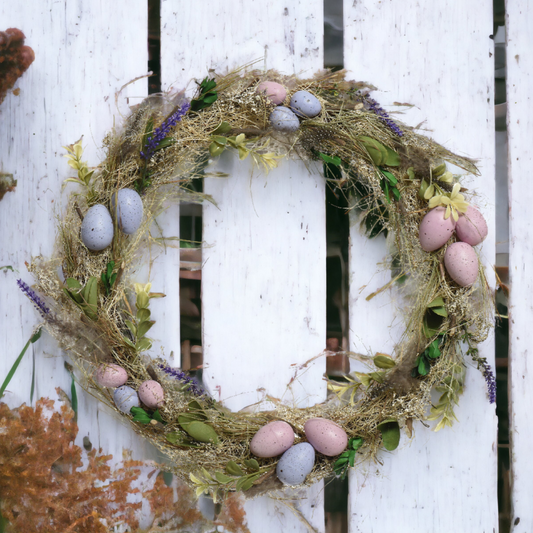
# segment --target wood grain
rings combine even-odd
[[[531,504],[533,469],[530,459],[530,450],[533,434],[531,424],[532,378],[529,374],[528,361],[531,348],[527,334],[531,327],[532,306],[531,301],[533,252],[531,246],[531,211],[533,192],[526,180],[532,164],[532,155],[529,147],[533,125],[531,109],[533,82],[533,60],[528,52],[531,48],[533,41],[529,27],[533,11],[531,3],[521,0],[510,0],[506,4],[507,64],[507,123],[508,145],[509,209],[509,269],[511,289],[509,305],[509,381],[511,460],[511,532],[524,533],[533,529],[533,510]]]
[[[492,32],[492,2],[484,1],[470,4],[454,0],[448,0],[439,4],[409,1],[353,2],[346,0],[344,4],[345,34],[344,62],[354,78],[369,81],[380,89],[372,95],[387,110],[399,110],[403,115],[392,115],[414,127],[423,121],[422,132],[461,154],[478,158],[482,177],[467,180],[467,188],[478,191],[475,202],[480,206],[489,224],[489,238],[482,244],[481,253],[492,287],[494,255],[494,175],[493,44],[489,37]],[[496,421],[494,406],[489,404],[483,377],[469,364],[466,390],[456,414],[460,421],[452,429],[434,433],[418,424],[414,440],[409,443],[404,435],[398,451],[380,454],[379,459],[383,464],[361,466],[350,478],[349,531],[356,532],[410,531],[414,533],[447,532],[495,531],[498,526],[497,512]],[[390,352],[402,329],[402,321],[397,309],[398,297],[386,290],[368,303],[364,298],[390,280],[390,274],[375,265],[387,254],[383,242],[369,242],[360,233],[354,219],[351,233],[350,346],[356,352],[379,351]],[[482,345],[482,353],[493,366],[493,336]],[[413,104],[413,108],[391,106],[395,102]]]

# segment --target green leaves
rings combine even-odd
[[[233,461],[229,461],[226,466],[226,472],[231,475],[236,476],[242,476],[245,474],[244,473],[240,467]]]
[[[399,155],[393,150],[385,146],[375,139],[366,136],[362,136],[358,138],[358,140],[367,152],[375,166],[399,166],[400,162]]]
[[[114,260],[107,263],[106,272],[102,272],[101,277],[102,284],[105,290],[106,296],[110,295],[112,287],[117,279],[117,273],[113,273],[115,265]]]
[[[398,181],[392,173],[380,167],[379,171],[382,177],[380,183],[380,185],[385,195],[387,203],[391,203],[391,193],[393,198],[397,201],[401,198],[401,193],[397,187]]]
[[[382,369],[390,369],[397,365],[396,364],[394,360],[389,356],[385,354],[379,353],[373,358],[374,364],[375,366]]]
[[[34,343],[40,338],[42,330],[40,327],[32,336],[28,341],[15,361],[0,388],[0,398],[2,398],[4,392],[9,384],[15,373],[21,361],[29,346]]]
[[[382,438],[384,447],[389,451],[393,451],[398,447],[400,439],[400,429],[397,420],[393,419],[387,419],[380,423],[377,427],[382,433]]]
[[[218,96],[216,90],[216,81],[213,79],[209,79],[207,76],[199,85],[199,93],[198,97],[192,100],[190,110],[196,112],[206,108],[210,106],[217,100]]]
[[[150,320],[151,313],[148,307],[151,298],[160,296],[160,293],[150,293],[151,283],[144,285],[135,283],[136,297],[136,307],[137,311],[135,317],[132,317],[133,320],[124,320],[125,324],[130,332],[133,340],[124,337],[123,339],[126,344],[138,352],[149,350],[152,345],[152,341],[145,336],[155,323],[155,321]]]
[[[426,312],[423,319],[422,328],[424,334],[428,339],[436,336],[440,331],[444,322],[444,320],[448,315],[443,298],[441,297],[437,297],[427,305]]]
[[[62,290],[91,320],[97,320],[98,288],[98,279],[95,277],[90,277],[84,288],[76,278],[69,278],[65,280],[67,287]]]
[[[415,366],[411,372],[411,377],[425,376],[429,373],[431,366],[431,361],[437,359],[442,354],[439,347],[440,343],[440,338],[436,338],[435,340],[431,342],[422,354],[418,355],[415,361]]]
[[[341,479],[344,479],[347,473],[349,467],[354,467],[355,463],[355,458],[356,454],[359,449],[363,444],[363,439],[359,437],[355,438],[352,438],[349,440],[347,450],[342,453],[334,464],[333,468],[334,472],[337,476],[341,475]]]
[[[336,166],[340,166],[341,165],[341,161],[340,157],[336,156],[330,156],[320,152],[318,154],[321,159],[326,163],[331,164]]]

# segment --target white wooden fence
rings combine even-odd
[[[219,164],[232,176],[227,180],[206,179],[205,187],[219,205],[204,207],[203,304],[204,379],[212,393],[236,410],[270,395],[302,406],[325,400],[324,358],[317,359],[290,389],[286,387],[298,366],[324,350],[326,338],[326,293],[325,188],[322,176],[297,162],[287,162],[266,177],[228,157]],[[68,174],[62,147],[83,135],[90,166],[102,160],[101,141],[105,132],[148,92],[146,78],[125,87],[116,102],[115,94],[127,82],[147,72],[147,6],[145,0],[1,2],[0,29],[20,27],[37,58],[18,84],[20,95],[10,94],[0,108],[0,171],[13,173],[19,185],[0,202],[0,265],[12,265],[30,283],[24,264],[31,256],[52,254],[55,234],[55,214],[61,212],[61,185]],[[492,285],[494,257],[494,134],[492,0],[427,2],[383,0],[344,0],[344,64],[354,79],[369,81],[380,88],[373,96],[387,108],[396,102],[413,104],[400,119],[423,129],[452,150],[480,159],[481,176],[471,181],[489,223],[490,235],[481,249]],[[495,407],[488,405],[483,377],[471,367],[458,414],[460,421],[452,429],[436,433],[419,425],[413,442],[403,441],[397,452],[381,454],[381,464],[366,464],[350,475],[349,532],[496,532],[498,528]],[[323,67],[323,0],[197,1],[161,0],[161,68],[163,89],[178,88],[214,69],[220,73],[262,57],[259,66],[308,76]],[[524,128],[533,128],[529,112],[531,96],[531,9],[526,0],[508,0],[508,78],[511,217],[511,269],[514,283],[511,387],[513,454],[513,532],[533,532],[533,508],[529,503],[533,467],[528,455],[531,438],[531,393],[528,387],[527,334],[531,314],[529,268],[532,257],[527,222],[533,199],[532,187],[525,183],[532,165]],[[384,241],[363,238],[353,220],[350,249],[349,340],[352,351],[391,351],[402,325],[393,294],[383,293],[368,302],[364,298],[391,278],[375,266],[386,256]],[[4,270],[0,276],[0,381],[5,375],[37,322],[37,315],[15,284],[16,274]],[[48,338],[39,342],[23,361],[3,400],[12,406],[28,403],[33,359],[37,377],[35,396],[55,397],[55,386],[69,390],[70,379],[57,346]],[[119,457],[123,448],[131,449],[135,458],[156,458],[155,452],[86,395],[79,395],[80,440],[87,435],[94,445]],[[157,322],[152,334],[175,356],[170,363],[179,367],[179,317],[177,277],[179,252],[170,248],[151,273],[156,289],[171,295],[152,309]],[[246,504],[250,532],[303,531],[308,527],[280,502],[262,497]],[[315,530],[324,531],[323,483],[306,492],[300,491],[295,504]],[[165,236],[179,235],[178,207],[164,221]],[[494,361],[492,337],[481,349],[492,365]]]

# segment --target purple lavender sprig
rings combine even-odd
[[[49,318],[46,316],[50,314],[50,310],[45,304],[43,300],[24,282],[18,278],[17,283],[19,287],[22,291],[33,303],[35,307],[39,312],[43,318]]]
[[[484,360],[478,361],[478,366],[481,371],[484,378],[486,382],[489,399],[489,401],[491,404],[496,402],[496,383],[494,374],[489,364]]]
[[[206,390],[202,389],[197,380],[187,375],[186,373],[161,364],[160,367],[162,371],[171,376],[175,379],[181,382],[189,387],[185,390],[197,396],[202,396],[206,394]]]
[[[381,107],[377,101],[371,98],[367,97],[365,101],[369,104],[368,109],[376,114],[394,133],[400,137],[404,135],[403,131],[399,127],[389,116],[387,112]]]
[[[190,103],[185,102],[157,128],[147,137],[144,147],[144,150],[140,152],[141,157],[146,160],[148,160],[153,156],[154,152],[158,149],[160,144],[168,135],[170,131],[182,118],[186,114],[190,107]]]

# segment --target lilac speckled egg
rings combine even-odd
[[[348,438],[346,433],[340,426],[329,420],[321,418],[314,418],[309,420],[305,423],[304,430],[309,443],[313,446],[315,450],[327,456],[336,456],[343,452],[347,446],[348,442]]]
[[[456,225],[455,221],[451,215],[446,219],[444,217],[446,209],[443,207],[436,207],[427,213],[424,217],[420,225],[419,232],[419,238],[421,246],[424,251],[429,252],[439,249],[447,242],[452,235]]]
[[[140,399],[144,404],[150,408],[156,408],[161,406],[164,400],[164,392],[162,387],[157,381],[151,380],[143,382],[139,388],[138,393]]]
[[[473,246],[480,244],[486,237],[488,233],[488,226],[482,214],[473,206],[468,206],[466,214],[461,214],[456,224],[456,233],[459,240]]]
[[[285,88],[280,84],[276,82],[266,81],[259,84],[256,91],[259,94],[264,94],[270,101],[276,105],[282,104],[285,99],[287,94]]]
[[[256,457],[269,458],[274,457],[282,454],[293,445],[295,436],[292,428],[287,422],[281,421],[273,421],[260,428],[253,438],[250,443],[250,450]]]
[[[140,407],[139,398],[136,391],[130,387],[125,385],[116,389],[114,393],[114,400],[116,405],[118,409],[124,413],[129,414],[132,407]]]
[[[131,189],[122,189],[112,195],[111,202],[111,206],[113,214],[118,220],[118,225],[122,232],[129,235],[135,233],[141,224],[143,216],[143,206],[141,197],[137,192]],[[116,197],[118,194],[118,202],[116,202]]]
[[[292,132],[296,131],[299,127],[300,123],[298,118],[289,108],[285,107],[276,107],[272,112],[269,118],[271,123],[274,130],[285,132]]]
[[[293,94],[290,100],[290,106],[295,114],[303,118],[312,118],[318,115],[322,109],[320,102],[315,96],[307,91],[298,91]]]
[[[125,384],[128,378],[128,375],[125,369],[116,364],[101,364],[98,368],[95,375],[95,380],[101,385],[105,387],[111,387],[116,388]]]
[[[288,449],[282,456],[277,464],[276,473],[281,482],[287,485],[298,485],[304,482],[306,477],[312,470],[314,466],[315,456],[315,450],[309,443],[305,442],[296,445]]]
[[[478,260],[475,250],[469,244],[462,242],[457,242],[452,244],[447,248],[444,259],[446,269],[451,278],[459,285],[465,287],[472,285],[477,279],[479,267]]]
[[[108,247],[112,242],[114,233],[113,222],[108,210],[104,205],[96,204],[88,210],[83,220],[81,227],[81,238],[85,246],[92,251],[100,251]]]

